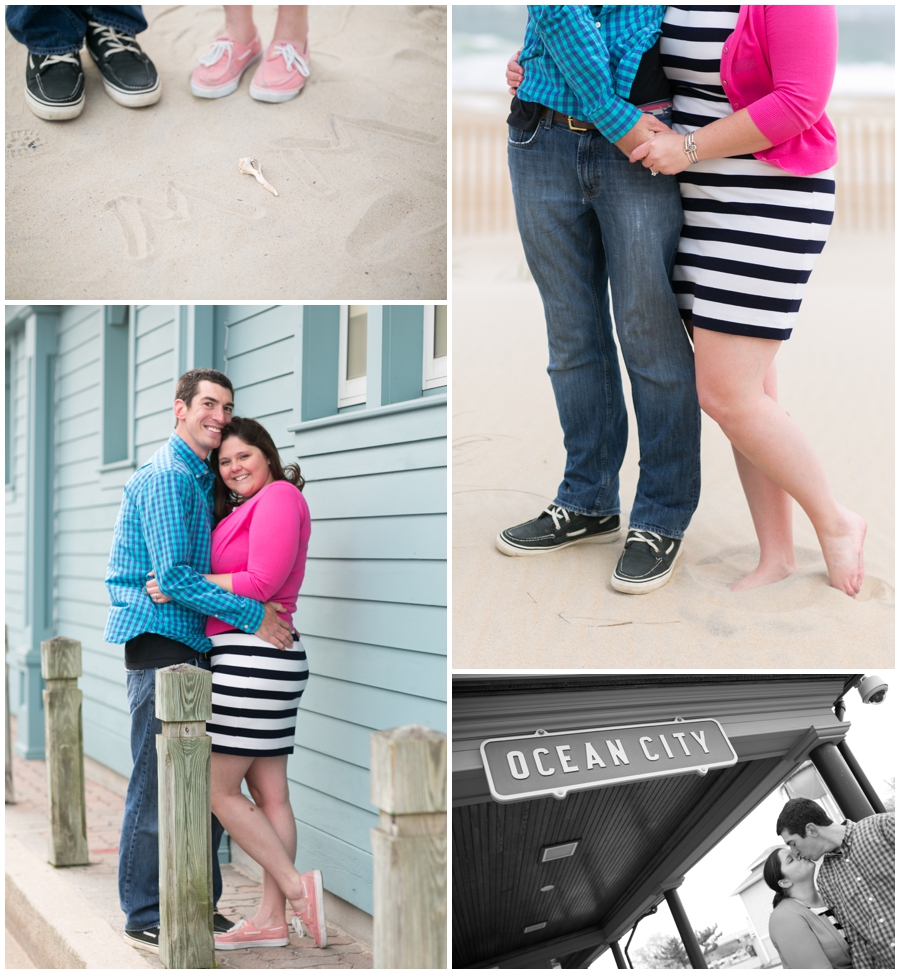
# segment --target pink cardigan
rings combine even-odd
[[[794,174],[809,175],[829,169],[838,159],[836,133],[824,111],[832,88],[837,57],[838,33],[835,7],[822,5],[741,5],[735,32],[725,40],[721,64],[721,75],[724,89],[734,110],[747,109],[753,121],[774,146],[754,153],[755,157]]]
[[[286,611],[279,616],[291,623],[304,573],[311,526],[307,503],[298,489],[287,481],[274,481],[229,514],[213,529],[211,541],[211,566],[213,574],[232,574],[233,593],[260,601],[276,601],[284,605]],[[227,623],[211,615],[207,620],[206,635],[211,636],[234,628]]]

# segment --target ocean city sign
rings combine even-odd
[[[710,769],[735,765],[737,756],[721,725],[714,719],[688,720],[677,718],[672,722],[549,733],[541,729],[532,735],[486,740],[480,745],[482,759],[492,797],[499,802],[510,802],[548,796],[563,799],[569,792],[686,773],[704,774]]]

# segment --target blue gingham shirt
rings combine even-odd
[[[580,120],[592,122],[606,139],[613,142],[623,137],[640,119],[640,110],[627,101],[643,55],[659,36],[666,7],[654,5],[528,5],[529,18],[519,63],[524,67],[525,78],[518,90],[520,100],[539,104]]]
[[[115,529],[106,582],[111,602],[104,640],[120,644],[148,631],[182,642],[203,654],[212,646],[205,634],[206,616],[213,615],[250,634],[258,629],[265,615],[262,603],[227,592],[202,576],[210,571],[210,537],[213,507],[213,472],[176,433],[128,481]],[[173,601],[156,605],[143,590],[152,569],[162,592]]]

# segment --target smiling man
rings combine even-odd
[[[839,824],[832,821],[819,804],[807,798],[794,798],[785,803],[776,825],[776,830],[783,841],[802,859],[822,861],[816,880],[821,896],[835,912],[850,946],[853,968],[878,969],[895,969],[895,816],[893,812],[872,815],[857,822],[846,820]]]
[[[227,376],[212,369],[194,369],[179,378],[174,405],[175,433],[128,481],[117,521],[106,578],[111,604],[104,640],[124,645],[134,767],[128,786],[119,852],[119,894],[126,921],[125,939],[135,946],[158,952],[159,918],[156,736],[162,729],[155,715],[155,669],[185,662],[209,669],[207,653],[211,645],[204,632],[207,616],[214,615],[240,631],[251,633],[281,649],[294,646],[290,627],[276,615],[279,606],[233,595],[203,577],[209,571],[214,475],[206,460],[210,452],[220,445],[222,430],[233,413],[233,388]],[[144,589],[151,571],[171,601],[155,604]],[[222,891],[217,855],[213,855],[214,903]],[[214,926],[219,933],[232,925],[217,913]],[[222,829],[214,819],[213,842],[216,849]]]

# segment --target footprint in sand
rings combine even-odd
[[[23,158],[35,155],[47,148],[47,143],[44,137],[35,130],[29,129],[10,130],[6,135],[6,154],[8,158]]]
[[[202,203],[220,212],[250,220],[257,220],[265,218],[265,210],[255,206],[240,207],[226,204],[213,196],[190,188],[181,188],[169,182],[165,202],[143,197],[127,195],[118,197],[105,203],[103,210],[112,210],[119,221],[126,241],[127,256],[134,260],[143,260],[152,257],[158,247],[158,228],[171,223],[189,222],[196,216],[189,205],[189,198]]]

